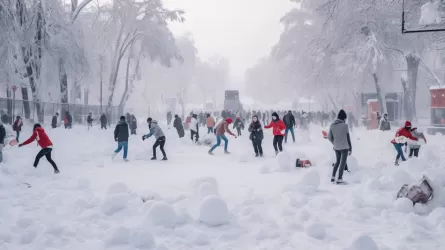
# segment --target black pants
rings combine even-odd
[[[258,154],[263,155],[262,142],[262,140],[255,139],[253,140],[252,141],[252,142],[255,154],[258,155]]]
[[[412,157],[414,153],[415,158],[416,157],[418,157],[419,152],[420,148],[410,148],[409,153],[409,157]]]
[[[199,138],[199,133],[196,131],[190,130],[191,132],[191,138],[192,142],[194,139],[194,135],[196,137],[195,140],[195,142],[197,142]]]
[[[136,129],[131,129],[131,135],[136,135]]]
[[[241,136],[241,128],[237,127],[236,128],[237,132],[237,136]]]
[[[52,148],[43,148],[36,156],[35,161],[33,166],[36,168],[37,168],[39,162],[42,157],[45,156],[49,163],[53,166],[54,170],[58,170],[58,169],[55,162],[52,160],[51,156]]]
[[[159,145],[160,147],[160,149],[164,157],[166,157],[166,154],[164,150],[164,147],[166,140],[165,136],[162,136],[157,139],[153,145],[153,157],[157,158],[156,157],[156,149]]]
[[[107,129],[107,125],[102,123],[101,125],[101,129],[105,129],[106,130]]]
[[[275,135],[277,136],[274,136],[273,142],[273,146],[275,150],[275,152],[279,152],[278,151],[282,152],[283,150],[282,145],[284,137],[285,136],[279,135]]]
[[[349,150],[347,149],[345,150],[334,150],[336,155],[336,162],[334,166],[332,177],[335,177],[337,172],[338,170],[339,172],[338,179],[342,179],[343,173],[345,169],[347,159]]]

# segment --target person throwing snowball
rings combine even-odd
[[[168,159],[164,150],[164,146],[166,141],[166,138],[162,130],[159,126],[156,120],[152,120],[152,118],[148,117],[147,121],[149,125],[150,133],[142,137],[142,141],[154,135],[156,139],[155,143],[153,145],[153,156],[150,160],[155,160],[157,159],[156,154],[156,149],[159,145],[161,151],[163,155],[162,161],[166,161]]]
[[[224,140],[225,143],[224,148],[224,153],[226,154],[230,154],[230,152],[228,152],[228,139],[225,135],[225,131],[236,138],[236,136],[230,131],[229,126],[232,122],[232,120],[231,118],[227,118],[221,122],[216,128],[215,132],[217,137],[217,141],[216,143],[208,152],[209,155],[213,155],[213,151],[218,147],[220,146],[221,142],[221,140]]]
[[[56,164],[52,159],[51,154],[53,146],[53,145],[47,134],[46,134],[44,130],[39,123],[35,123],[33,130],[33,133],[29,139],[22,143],[17,146],[21,147],[27,145],[31,143],[35,140],[37,141],[38,145],[42,148],[36,156],[33,167],[37,168],[39,162],[42,157],[45,156],[49,163],[53,166],[54,170],[55,175],[56,174],[60,173],[59,169],[58,169]]]

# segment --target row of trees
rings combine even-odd
[[[209,71],[222,70],[212,64],[204,63],[198,58],[196,49],[190,36],[184,36],[178,40],[172,33],[168,26],[169,22],[184,22],[184,14],[183,10],[171,10],[164,7],[161,0],[116,0],[104,2],[97,0],[71,0],[68,5],[66,1],[56,0],[0,0],[0,66],[0,78],[9,98],[12,85],[18,85],[24,102],[25,117],[29,118],[32,111],[28,101],[34,101],[38,119],[43,120],[43,108],[39,106],[39,101],[51,101],[63,103],[104,104],[109,111],[116,104],[122,113],[131,94],[137,86],[142,85],[157,91],[157,96],[163,92],[177,92],[184,96],[189,85],[195,82],[190,79],[190,68],[194,78],[208,75]],[[180,84],[156,82],[162,74],[183,75]],[[195,69],[202,68],[204,64],[209,69],[200,71]],[[150,68],[160,69],[153,73]]]
[[[401,14],[402,10],[401,1],[373,0],[290,0],[297,3],[295,8],[284,15],[281,20],[284,28],[279,41],[272,50],[270,56],[254,67],[251,71],[258,70],[267,64],[276,66],[267,69],[272,73],[281,77],[274,79],[285,88],[293,89],[302,95],[315,96],[318,100],[322,100],[335,109],[339,108],[345,101],[354,104],[359,103],[360,93],[365,92],[365,86],[372,85],[377,94],[382,113],[386,111],[384,93],[396,89],[403,89],[404,113],[406,119],[413,119],[416,115],[416,96],[418,84],[419,67],[424,70],[427,82],[438,85],[442,82],[426,64],[423,58],[433,52],[436,57],[443,58],[443,49],[439,49],[443,43],[444,36],[439,33],[401,34]],[[419,20],[421,6],[425,1],[409,1],[410,5],[406,7],[410,20]],[[254,74],[246,74],[246,81],[252,85],[252,78]],[[417,23],[411,22],[406,25],[413,27],[418,27]],[[405,69],[404,75],[399,73],[400,69]]]

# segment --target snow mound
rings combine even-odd
[[[304,187],[311,188],[315,189],[319,187],[321,182],[319,173],[318,172],[315,168],[310,168],[301,179],[299,183],[300,186]]]
[[[146,229],[137,229],[139,230],[134,230],[134,231],[130,236],[129,242],[134,248],[135,249],[141,249],[139,250],[148,249],[154,249],[155,247],[155,239],[153,235]]]
[[[194,241],[195,244],[201,246],[209,244],[209,240],[208,236],[203,233],[199,233],[196,237]]]
[[[144,192],[142,196],[141,197],[141,198],[143,202],[152,201],[157,201],[161,200],[161,198],[159,194],[149,191],[145,191],[147,192]]]
[[[351,246],[347,249],[350,250],[379,250],[379,249],[376,243],[373,239],[373,238],[367,235],[362,235],[355,239]]]
[[[199,138],[198,143],[198,144],[203,145],[209,145],[207,146],[214,145],[216,143],[216,139],[215,135],[211,134],[207,134]]]
[[[113,215],[118,212],[125,209],[127,207],[129,199],[129,196],[124,194],[118,194],[116,195],[108,196],[103,203],[101,207],[101,211],[105,214],[109,216]]]
[[[152,204],[148,211],[147,216],[150,223],[156,226],[161,226],[171,228],[175,226],[176,225],[177,217],[175,212],[172,206],[164,202],[160,201]]]
[[[318,224],[312,224],[305,228],[305,233],[310,237],[321,240],[322,239],[326,237],[326,232],[324,227]]]
[[[439,7],[440,1],[435,1],[433,2],[428,2],[422,5],[421,8],[421,16],[419,20],[419,24],[422,25],[426,25],[439,24],[441,21],[441,14],[439,10]]]
[[[278,154],[276,158],[277,162],[278,165],[276,170],[279,171],[289,171],[294,168],[293,167],[292,159],[289,153],[285,151],[283,151]]]
[[[108,195],[112,195],[116,194],[127,193],[129,192],[129,188],[128,187],[125,183],[121,182],[118,182],[113,184],[108,188],[107,193]]]
[[[393,173],[392,178],[393,183],[398,187],[400,186],[400,187],[405,184],[410,184],[414,181],[413,180],[411,176],[407,171],[400,169]]]
[[[215,178],[211,177],[203,177],[194,180],[189,183],[189,188],[190,188],[192,193],[195,194],[199,194],[201,184],[206,183],[210,184],[214,189],[218,190],[218,183]]]
[[[203,199],[208,196],[213,195],[218,195],[218,193],[217,186],[208,182],[203,182],[199,187],[199,195],[200,199]]]
[[[394,203],[394,207],[396,211],[403,213],[409,213],[414,212],[413,203],[412,201],[406,198],[398,198]]]
[[[445,221],[445,208],[443,207],[439,207],[435,209],[428,215],[428,220],[432,223],[437,225],[440,223]]]
[[[209,226],[218,226],[227,223],[228,219],[228,209],[225,201],[221,199],[221,197],[214,195],[210,195],[202,200],[200,205],[199,220],[203,223]]]
[[[112,232],[106,234],[108,235],[112,235],[108,238],[107,243],[107,245],[111,247],[111,246],[115,246],[124,245],[129,243],[130,234],[130,230],[128,228],[122,227],[120,227],[116,229]]]

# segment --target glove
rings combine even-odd
[[[352,153],[352,149],[349,149],[348,155],[350,156]]]
[[[146,135],[143,135],[142,138],[143,142],[146,138]]]
[[[18,147],[22,147],[23,145],[24,144],[19,144]]]

